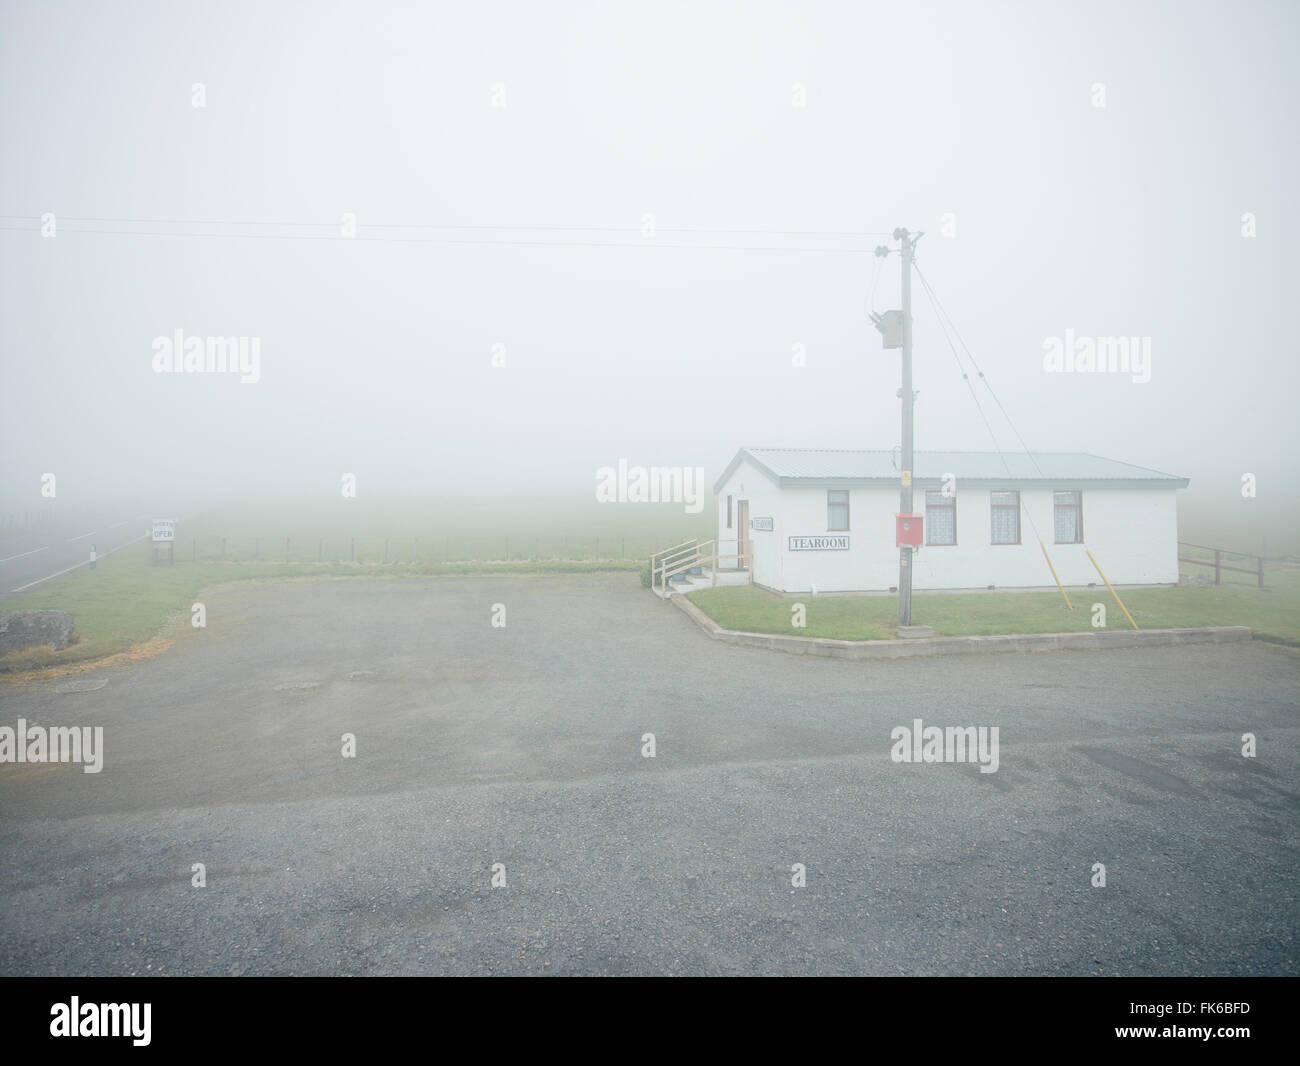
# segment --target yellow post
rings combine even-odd
[[[1135,630],[1140,629],[1118,595],[1107,579],[1089,550],[1085,548],[1086,553],[1109,590]]]
[[[1044,542],[1040,538],[1040,546],[1050,569],[1061,593],[1067,605],[1068,609],[1072,610],[1072,604],[1061,583],[1047,552]]]

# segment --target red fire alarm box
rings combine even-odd
[[[896,514],[896,547],[908,546],[919,548],[923,542],[923,514]]]

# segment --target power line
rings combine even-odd
[[[1007,459],[985,414],[950,336],[948,330],[949,325],[965,350],[973,366],[985,384],[1023,446],[1024,442],[988,383],[950,318],[945,325],[946,312],[941,311],[942,306],[928,281],[917,266],[917,274],[936,314],[936,318],[979,413],[1009,478],[1014,477]],[[1041,542],[1042,538],[1036,526],[1032,514],[1024,500],[1023,494],[1017,493],[1019,505],[1028,520],[1036,538]],[[1041,477],[1042,471],[1032,453],[1026,448],[1026,453]]]
[[[160,237],[279,240],[308,240],[346,242],[369,242],[403,244],[457,245],[516,247],[654,248],[667,249],[848,254],[870,254],[870,249],[852,248],[664,243],[648,238],[638,242],[598,241],[543,241],[364,236],[359,234],[348,238],[339,234],[296,234],[214,233],[130,230],[113,230],[63,227],[60,233],[139,237]],[[5,231],[39,233],[36,227],[0,226]]]
[[[953,356],[960,374],[966,384],[981,418],[1007,471],[1008,475],[1012,473],[981,404],[950,335],[947,325],[939,312],[935,295],[931,287],[918,269],[917,274],[936,314],[936,319]]]
[[[868,311],[871,315],[875,310],[874,297],[883,261],[883,257],[875,257],[875,261],[869,293],[868,302]]]
[[[941,313],[948,321],[976,371],[988,390],[1026,454],[1041,477],[1043,473],[1034,455],[1029,449],[1023,438],[979,365],[939,299],[918,266],[917,271],[923,285],[930,294],[936,308],[936,314]]]
[[[599,232],[621,234],[641,232],[637,226],[486,225],[480,224],[389,223],[357,222],[358,229],[411,229],[498,232]],[[274,221],[200,219],[141,219],[114,217],[57,215],[60,221],[140,225],[163,225],[295,227],[337,228],[339,221],[312,222],[296,220]],[[684,227],[657,227],[657,232],[666,233],[814,237],[849,239],[876,237],[887,234],[869,231],[825,231]],[[0,214],[0,219],[39,222],[41,216]]]

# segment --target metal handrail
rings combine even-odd
[[[668,553],[687,546],[698,544],[698,538],[689,538],[689,539],[671,547],[653,553],[652,557]]]
[[[712,556],[713,552],[708,550],[714,541],[706,541],[700,544],[697,538],[689,554],[678,550],[674,559],[665,559],[657,566],[651,558],[650,569],[650,588],[653,589],[660,585],[667,589],[669,580],[680,573],[698,565],[708,556]],[[656,577],[660,578],[658,582],[654,581]]]
[[[697,540],[688,553],[674,549],[669,552],[675,552],[673,559],[664,558],[657,567],[652,563],[652,585],[655,571],[662,573],[672,566],[686,562],[688,567],[694,565],[706,555],[713,554],[707,549],[715,542],[711,540],[701,543]],[[669,553],[659,553],[664,556]]]
[[[716,584],[717,564],[719,559],[738,559],[743,567],[747,565],[752,579],[753,553],[719,553],[715,550],[711,552],[703,551],[698,552],[695,557],[672,564],[666,564],[656,572],[662,580],[662,586],[666,591],[671,578],[696,566],[706,562],[711,564]],[[716,541],[709,541],[700,546],[703,550]],[[654,579],[656,571],[652,570],[652,589],[656,587]]]

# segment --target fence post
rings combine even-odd
[[[197,538],[193,538],[192,545],[192,561],[197,561]]]
[[[1214,583],[1216,586],[1220,585],[1221,577],[1221,549],[1215,549],[1215,578]]]
[[[291,539],[286,536],[285,545],[285,556],[286,562],[289,560],[290,552]]]
[[[355,537],[350,537],[350,561],[355,563]]]
[[[323,538],[318,538],[318,561],[321,561],[323,558]]]
[[[389,550],[389,538],[386,537],[384,544],[383,563],[387,564],[388,560]]]
[[[599,561],[599,537],[595,537],[595,561],[598,565]]]
[[[509,549],[509,541],[508,536],[505,539],[505,560],[508,562],[510,558]]]
[[[1263,556],[1257,556],[1257,564],[1258,586],[1260,589],[1264,588],[1264,560]]]
[[[222,546],[221,553],[222,561],[226,561],[227,549],[227,538],[222,536],[221,541]]]
[[[255,560],[260,558],[260,536],[255,539]]]

